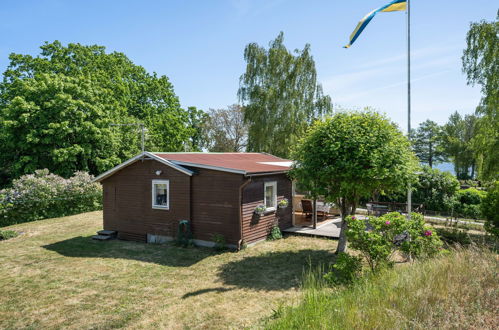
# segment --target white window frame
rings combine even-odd
[[[277,206],[277,181],[269,181],[264,183],[264,204],[266,208],[266,211],[271,211],[276,210]],[[273,197],[273,203],[271,204],[275,205],[271,207],[267,207],[266,190],[268,186],[272,186],[273,188],[273,194],[272,199]]]
[[[169,180],[152,180],[152,208],[155,209],[169,210],[169,201],[170,195]],[[155,185],[157,185],[158,184],[166,184],[167,190],[167,204],[166,206],[154,204],[156,203],[156,190]]]

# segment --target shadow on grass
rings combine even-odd
[[[271,252],[258,256],[247,257],[240,260],[227,263],[220,267],[218,275],[225,285],[231,285],[239,287],[260,290],[275,290],[273,291],[286,290],[298,287],[301,283],[304,272],[311,267],[314,268],[321,264],[325,265],[334,262],[335,258],[334,254],[325,250],[318,250],[307,249],[307,250],[279,252]]]
[[[221,293],[229,291],[234,290],[234,288],[229,288],[220,287],[216,288],[211,288],[203,289],[187,293],[182,296],[182,299],[186,299],[187,298],[196,296],[207,293],[214,292]]]
[[[174,246],[170,244],[149,244],[117,240],[105,241],[103,242],[92,240],[90,236],[85,237],[80,236],[43,246],[45,249],[56,252],[64,256],[70,257],[97,258],[128,259],[174,267],[187,267],[197,263],[207,257],[218,254],[216,251],[206,248],[183,248]]]

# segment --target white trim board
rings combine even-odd
[[[189,166],[192,167],[208,169],[219,171],[221,171],[245,175],[247,171],[228,168],[210,165],[201,164],[188,162],[183,161],[171,160],[172,163],[179,165]]]
[[[160,157],[157,156],[152,153],[146,151],[124,162],[105,172],[96,177],[93,181],[95,182],[99,182],[108,177],[112,175],[116,172],[134,163],[144,157],[149,157],[149,159],[153,159],[159,162],[175,169],[187,175],[192,176],[193,172],[189,170]]]

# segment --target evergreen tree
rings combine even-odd
[[[430,120],[427,120],[420,124],[418,128],[411,133],[411,141],[413,146],[413,150],[420,160],[420,162],[426,164],[431,168],[437,163],[445,160],[445,156],[441,144],[441,127],[436,123]]]

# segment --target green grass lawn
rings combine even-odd
[[[141,328],[238,328],[259,325],[281,305],[295,302],[300,296],[299,288],[304,270],[308,268],[308,263],[316,264],[332,260],[336,242],[322,239],[291,237],[276,241],[262,243],[237,253],[231,252],[217,253],[211,249],[199,248],[184,249],[168,245],[155,245],[115,240],[103,242],[93,240],[89,237],[102,227],[102,212],[94,212],[67,217],[33,222],[7,227],[23,233],[17,237],[0,242],[0,328],[116,328],[120,327]]]

